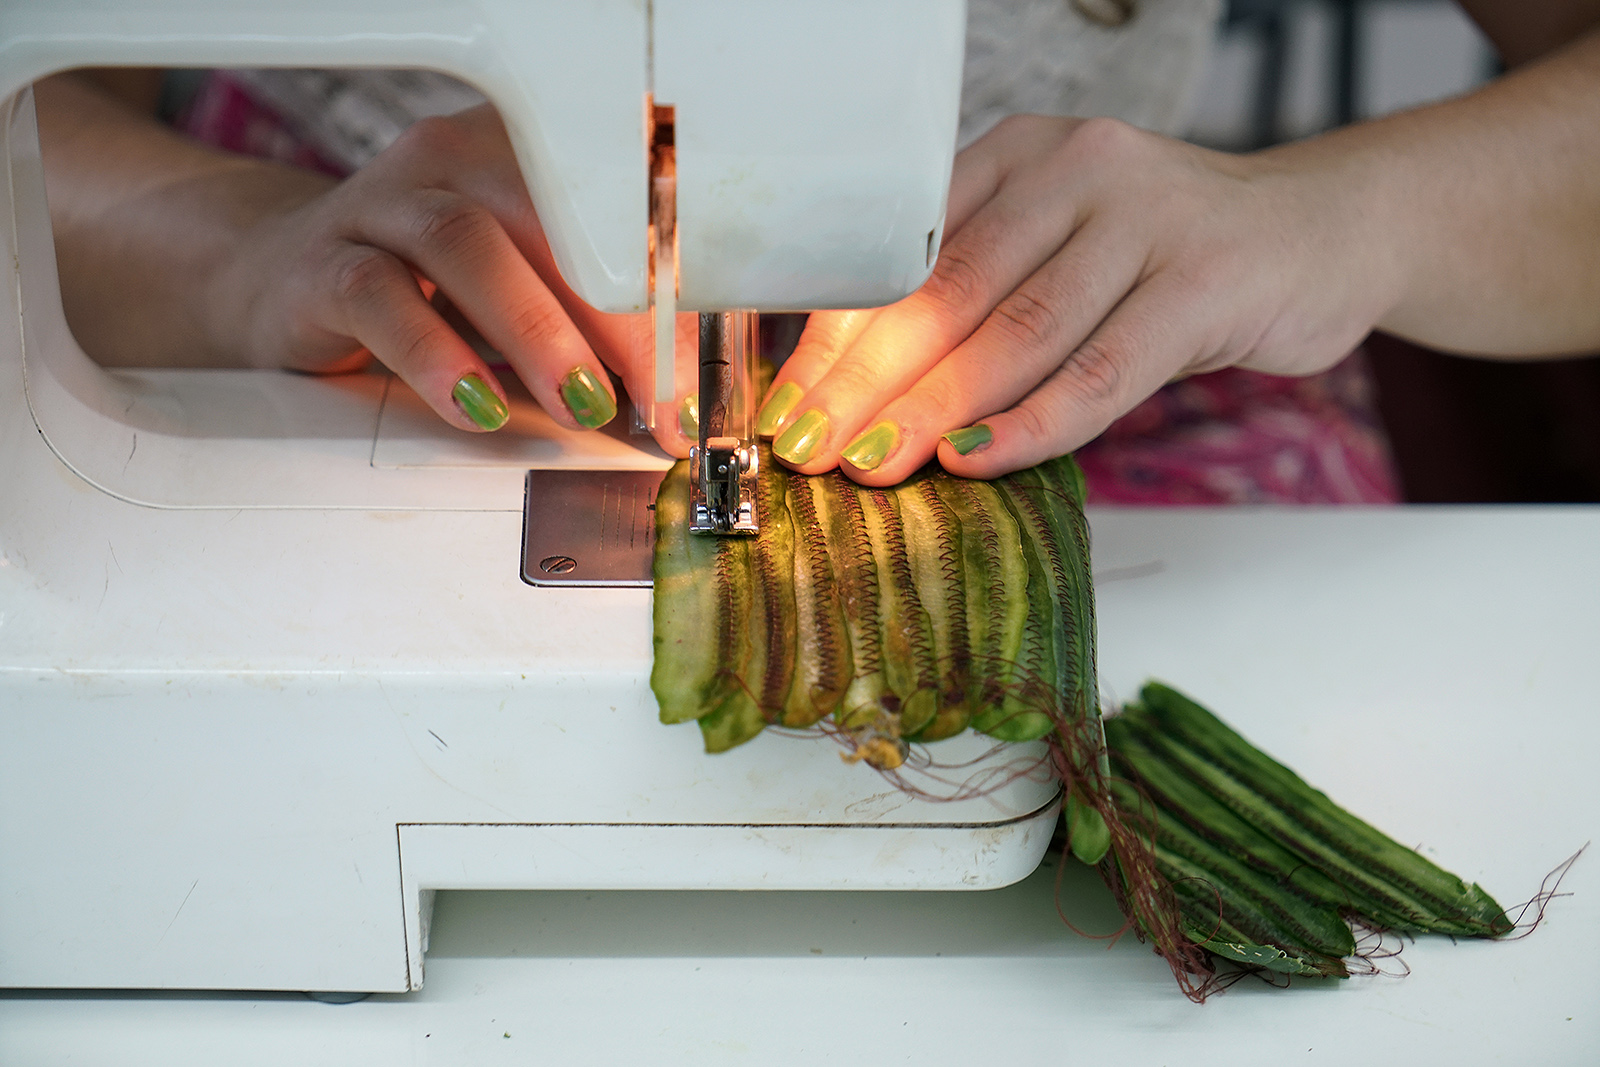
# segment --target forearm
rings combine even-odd
[[[1465,97],[1353,127],[1265,154],[1293,173],[1328,172],[1342,195],[1360,197],[1373,259],[1370,274],[1389,286],[1378,327],[1439,349],[1484,355],[1529,356],[1600,351],[1600,33],[1594,33]]]
[[[107,365],[234,365],[250,360],[244,345],[230,344],[229,311],[213,300],[212,283],[257,222],[269,212],[306,201],[326,190],[332,181],[320,175],[211,150],[187,140],[102,90],[90,78],[68,73],[47,79],[35,87],[48,194],[65,308],[73,333],[91,356]]]

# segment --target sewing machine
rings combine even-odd
[[[917,287],[937,250],[954,139],[964,21],[960,0],[652,0],[487,0],[451,5],[391,0],[18,0],[0,12],[2,302],[0,307],[0,986],[401,991],[420,987],[433,891],[444,889],[984,888],[1018,880],[1037,865],[1057,817],[1057,785],[1042,773],[1017,777],[980,799],[916,800],[818,738],[770,734],[727,755],[706,756],[694,727],[661,727],[648,686],[650,494],[669,460],[640,434],[565,432],[523,396],[499,434],[469,436],[443,425],[402,385],[382,373],[325,379],[246,371],[104,371],[85,357],[63,322],[29,83],[74,66],[421,66],[450,72],[479,86],[500,106],[563,275],[590,303],[609,311],[701,311],[748,339],[748,319],[723,312],[883,304]],[[1028,756],[968,736],[929,750],[951,769],[916,780],[932,790]],[[651,212],[657,183],[662,107],[671,107],[674,214]],[[748,421],[749,390],[732,401],[730,427]],[[552,530],[549,516],[588,516]]]

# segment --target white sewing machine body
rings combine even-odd
[[[881,144],[882,123],[834,131],[815,184],[844,181],[856,147],[917,175],[876,184],[856,174],[861,215],[795,232],[794,196],[757,188],[744,204],[719,177],[697,184],[693,102],[758,109],[762,92],[730,93],[718,78],[804,74],[787,51],[749,62],[759,20],[729,18],[739,4],[657,1],[651,6],[620,3],[335,4],[75,3],[52,0],[0,10],[4,302],[0,302],[0,875],[0,987],[406,990],[420,986],[431,890],[455,888],[978,888],[1009,883],[1033,870],[1055,825],[1056,783],[1036,773],[981,799],[941,803],[911,799],[821,739],[769,735],[726,755],[706,757],[695,728],[658,726],[651,692],[648,589],[530,587],[520,576],[524,472],[543,469],[665,469],[668,461],[639,437],[564,432],[525,400],[499,435],[464,435],[443,425],[403,386],[380,374],[324,381],[261,371],[103,371],[82,354],[63,320],[28,82],[51,71],[81,65],[419,65],[455,72],[487,90],[506,114],[565,275],[599,306],[644,307],[646,41],[652,40],[657,94],[677,76],[683,303],[692,308],[884,303],[921,283],[940,223],[954,129],[962,24],[961,3],[810,4],[811,34],[785,38],[797,55],[818,41],[822,17],[895,31],[910,47],[875,59],[884,84],[909,78],[923,108],[891,124],[925,147]],[[729,64],[696,68],[688,43],[726,19],[739,29],[715,37]],[[964,762],[989,748],[970,736],[933,749],[942,762]],[[751,182],[783,159],[745,141]],[[594,113],[570,114],[544,91],[580,93]],[[827,235],[857,235],[869,217],[880,224],[871,244]],[[550,72],[590,71],[579,91]],[[896,185],[899,216],[874,196]],[[806,238],[783,247],[760,236],[787,232]],[[933,181],[932,201],[901,195]],[[783,273],[799,257],[815,269]]]

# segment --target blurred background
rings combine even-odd
[[[1192,141],[1233,151],[1301,137],[1359,118],[1371,117],[1465,92],[1496,74],[1499,66],[1488,42],[1453,0],[1230,0],[1192,122]]]
[[[1393,500],[1436,502],[1600,502],[1600,360],[1589,358],[1508,362],[1444,356],[1377,333],[1343,372],[1305,379],[1246,380],[1226,372],[1166,390],[1107,432],[1098,483],[1119,489],[1105,501],[1247,503]],[[1007,114],[1107,115],[1221,150],[1247,151],[1467,92],[1498,74],[1501,66],[1486,38],[1452,0],[970,0],[960,137],[967,144]],[[157,111],[190,136],[216,147],[342,175],[359,168],[420,115],[449,113],[482,99],[468,86],[428,71],[169,70],[150,84],[161,92]],[[801,325],[797,316],[767,316],[767,352],[788,351]],[[1348,469],[1371,475],[1358,486],[1337,472]]]
[[[1465,92],[1499,73],[1499,64],[1487,41],[1460,8],[1447,0],[1228,0],[1188,137],[1198,143],[1229,150],[1247,150]],[[1600,360],[1584,359],[1511,364],[1446,357],[1381,334],[1366,345],[1377,381],[1379,409],[1393,449],[1406,499],[1415,502],[1600,502]]]

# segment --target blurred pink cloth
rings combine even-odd
[[[346,176],[346,171],[322,156],[278,114],[255,99],[242,84],[220,72],[210,72],[195,95],[173,122],[175,128],[204,143],[232,152],[294,165],[340,177]]]
[[[1086,472],[1091,503],[1136,505],[1317,504],[1387,504],[1401,500],[1397,472],[1375,406],[1373,381],[1360,350],[1329,371],[1312,377],[1288,378],[1230,369],[1169,384],[1119,420],[1076,455]],[[282,115],[253,92],[249,81],[214,71],[176,123],[185,133],[217,147],[340,175],[351,168],[329,161],[350,155],[315,149],[299,131],[315,124]],[[360,96],[347,92],[338,102],[348,112]],[[377,118],[393,128],[395,103]],[[360,124],[360,114],[342,116]]]
[[[1402,500],[1397,472],[1376,408],[1373,380],[1363,352],[1358,350],[1328,372],[1304,378],[1285,378],[1232,368],[1171,383],[1132,410],[1076,455],[1086,474],[1092,503],[1143,505],[1262,504],[1390,504]]]

